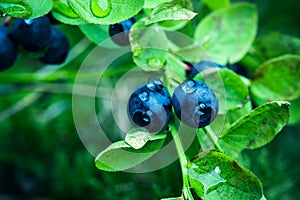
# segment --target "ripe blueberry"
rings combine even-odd
[[[217,98],[215,94],[206,84],[199,81],[193,80],[187,80],[177,86],[173,93],[172,102],[175,112],[178,118],[185,124],[191,127],[196,128],[200,128],[204,127],[208,125],[216,118],[218,111],[218,102]]]
[[[221,65],[217,63],[205,60],[203,60],[198,62],[193,65],[192,64],[188,62],[184,62],[186,65],[186,76],[189,80],[190,79],[194,78],[197,74],[206,70],[210,68],[226,68],[226,66]]]
[[[117,44],[121,46],[126,46],[130,44],[129,39],[129,31],[130,29],[136,21],[135,18],[131,18],[126,20],[109,26],[109,34],[112,38],[113,41]]]
[[[49,46],[44,56],[39,59],[41,61],[44,63],[49,64],[58,64],[64,62],[68,54],[69,50],[69,43],[66,37],[61,31],[54,27],[51,27],[51,38]]]
[[[38,51],[44,48],[50,43],[51,35],[51,25],[47,17],[43,16],[38,18],[32,19],[16,19],[14,26],[13,37],[14,35],[15,40],[23,46],[26,50],[31,51]]]
[[[245,77],[249,77],[249,76],[246,70],[243,66],[238,63],[237,63],[235,64],[234,64],[230,66],[229,65],[229,69],[230,69],[236,73]]]
[[[6,70],[7,69],[12,66],[15,61],[17,57],[18,53],[17,45],[16,44],[11,37],[11,33],[8,27],[4,26],[0,26],[0,71]]]
[[[130,120],[132,124],[139,127],[143,127],[147,129],[151,132],[159,132],[165,128],[169,121],[171,113],[172,108],[171,99],[170,95],[159,79],[149,79],[148,83],[140,85],[131,95],[129,99],[128,106],[128,115]]]

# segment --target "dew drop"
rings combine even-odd
[[[31,19],[25,19],[24,21],[27,25],[31,25],[33,22],[33,20]]]
[[[196,89],[196,83],[192,80],[187,80],[189,81],[184,81],[186,82],[182,83],[181,87],[184,92],[189,93],[193,93]]]
[[[147,84],[147,86],[150,90],[154,91],[158,91],[162,90],[163,86],[163,83],[158,79],[152,78],[154,79],[150,79]]]
[[[147,59],[147,62],[150,67],[154,69],[159,69],[163,67],[164,65],[164,61],[161,59],[156,57],[152,57],[152,58]]]
[[[90,2],[90,6],[91,12],[92,12],[94,16],[101,18],[105,17],[109,15],[112,9],[112,5],[111,0],[102,1],[96,0],[91,0]]]
[[[142,50],[139,46],[138,48],[135,48],[133,52],[133,56],[136,57],[140,56],[142,54]]]

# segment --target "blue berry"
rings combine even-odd
[[[245,77],[249,77],[249,76],[246,70],[243,66],[238,63],[235,64],[231,65],[230,64],[229,69],[230,69],[234,72]]]
[[[184,62],[186,65],[186,76],[189,80],[190,79],[194,78],[197,74],[206,70],[210,68],[226,68],[226,66],[221,65],[217,63],[205,60],[203,60],[198,62],[193,65],[192,64],[188,62]]]
[[[49,46],[44,56],[39,59],[41,61],[44,63],[49,64],[59,64],[65,61],[69,51],[69,43],[66,37],[61,31],[54,27],[52,27],[51,30],[51,38]]]
[[[187,80],[177,86],[173,93],[172,102],[175,112],[178,118],[185,124],[191,127],[196,128],[201,128],[206,126],[213,122],[217,115],[218,111],[218,101],[216,96],[214,92],[204,83],[199,81],[193,80]]]
[[[15,21],[13,35],[16,41],[23,46],[25,50],[32,51],[38,51],[44,48],[49,45],[51,37],[51,25],[48,18],[45,16],[43,16],[38,18],[32,19],[16,19]]]
[[[126,20],[109,26],[109,34],[112,38],[113,41],[117,44],[121,46],[126,46],[130,44],[129,39],[129,31],[133,25],[136,21],[135,18],[131,18]]]
[[[151,132],[159,132],[165,128],[169,121],[171,113],[172,108],[171,99],[170,95],[159,79],[151,79],[145,84],[140,85],[131,95],[128,104],[128,115],[130,120],[132,124],[138,127],[143,127],[147,129]]]
[[[18,53],[17,45],[16,44],[11,37],[11,32],[9,28],[5,26],[0,26],[0,71],[6,70],[12,66],[16,60]]]

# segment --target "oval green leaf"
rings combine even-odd
[[[133,53],[133,59],[137,66],[141,67],[144,71],[156,71],[162,68],[165,64],[167,58],[168,48],[168,41],[167,37],[165,33],[161,28],[155,27],[150,27],[146,28],[143,20],[138,21],[140,22],[135,23],[131,29],[130,37],[131,49]]]
[[[138,13],[142,8],[144,4],[144,0],[127,0],[126,2],[117,0],[104,0],[100,1],[92,0],[67,0],[70,6],[76,14],[86,21],[90,23],[107,25],[110,24],[114,24],[123,21],[132,17]]]
[[[291,54],[300,55],[300,39],[286,35],[281,34],[279,33],[273,32],[259,38],[254,42],[252,51],[250,53],[253,57],[261,63],[273,58],[286,54]]]
[[[185,8],[183,8],[179,5],[175,3],[164,3],[166,4],[162,4],[155,8],[153,10],[151,14],[145,23],[147,25],[158,22],[168,20],[190,20],[196,16],[197,14]]]
[[[231,63],[231,64],[236,62],[243,58],[249,49],[255,38],[257,30],[257,19],[258,21],[257,11],[253,5],[246,3],[238,3],[226,8],[221,9],[213,12],[201,21],[196,28],[194,36],[196,40],[200,42],[207,51],[212,60],[221,64]]]
[[[145,0],[144,6],[142,7],[147,8],[154,8],[160,4],[172,1],[173,0]]]
[[[203,3],[211,10],[216,10],[230,6],[230,0],[203,0]]]
[[[87,24],[87,22],[78,16],[69,6],[67,2],[67,0],[54,0],[53,5],[52,13],[55,18],[56,19],[61,22],[67,24],[74,25],[78,25]]]
[[[269,143],[282,129],[289,121],[289,103],[282,101],[275,101],[263,105],[256,108],[232,125],[224,134],[219,137],[218,143],[222,146],[231,147],[237,149],[255,149],[263,146]]]
[[[188,175],[191,187],[192,187],[200,198],[204,200],[223,200],[234,199],[253,200],[257,200],[261,199],[262,195],[262,185],[258,178],[251,172],[245,168],[239,165],[233,158],[226,154],[222,152],[216,151],[207,151],[201,153],[193,160],[188,165]]]
[[[274,100],[294,100],[300,98],[300,56],[292,55],[285,55],[270,60],[262,64],[255,72],[252,79],[251,84],[251,94],[258,100],[260,99],[266,102]]]
[[[111,172],[127,170],[127,169],[132,168],[146,160],[155,154],[162,146],[166,138],[166,134],[157,134],[151,138],[151,140],[146,143],[143,147],[139,149],[135,149],[128,144],[124,141],[120,141],[112,144],[98,155],[95,160],[95,164],[98,169],[106,171],[111,171]]]

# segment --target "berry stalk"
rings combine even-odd
[[[184,199],[190,200],[194,200],[194,199],[190,190],[190,189],[187,172],[187,167],[188,163],[185,154],[177,129],[173,123],[170,123],[169,126],[169,131],[170,131],[175,144],[175,145],[179,159],[181,169],[182,173],[183,186],[182,190]]]

